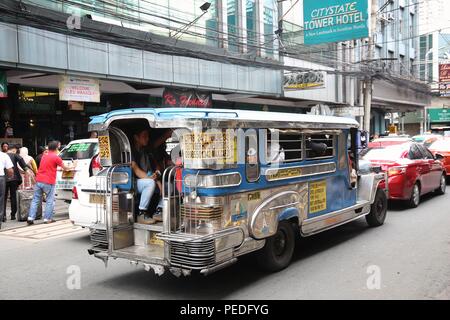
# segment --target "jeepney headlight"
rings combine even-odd
[[[231,173],[212,175],[199,175],[189,174],[184,178],[184,182],[187,187],[192,188],[214,188],[225,187],[240,186],[242,179],[240,173],[234,172],[236,173]]]

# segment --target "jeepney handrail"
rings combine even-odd
[[[111,225],[110,219],[112,219],[112,208],[113,196],[112,198],[113,189],[112,176],[115,170],[120,167],[126,167],[130,165],[130,163],[122,163],[120,164],[114,164],[108,167],[106,174],[106,183],[105,198],[106,210],[105,224],[108,242],[108,253],[110,254],[112,253],[112,249],[114,245],[113,240],[113,233]],[[132,179],[132,176],[129,178]]]

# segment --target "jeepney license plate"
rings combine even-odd
[[[94,194],[90,194],[89,198],[89,202],[91,203],[98,204],[103,204],[105,201],[105,196],[103,195]]]
[[[63,171],[62,174],[62,179],[73,179],[74,177],[75,172],[73,171]]]

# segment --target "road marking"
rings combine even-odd
[[[87,233],[87,231],[79,226],[75,226],[71,223],[69,219],[62,220],[49,224],[40,224],[24,227],[2,231],[0,233],[0,238],[15,239],[37,242],[43,240],[54,239],[76,234]]]

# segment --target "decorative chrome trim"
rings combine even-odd
[[[253,231],[254,231],[254,226],[256,222],[256,220],[259,214],[264,207],[271,202],[276,199],[287,195],[294,195],[299,196],[299,192],[290,190],[288,191],[284,191],[276,194],[263,201],[255,210],[252,216],[249,228],[252,235],[252,236],[258,240],[264,239],[265,238],[260,238],[255,235]],[[294,206],[299,203],[297,202],[299,201],[291,203],[285,205],[285,207]]]
[[[236,175],[239,176],[239,182],[235,184],[222,185],[218,186],[191,186],[186,183],[186,186],[190,188],[198,188],[213,189],[220,188],[231,187],[240,186],[242,183],[242,177],[240,173],[238,172],[230,172],[232,173],[214,174],[208,174],[200,175],[199,173],[198,177],[204,177],[208,176],[219,177]],[[193,175],[195,174],[189,174],[184,177],[183,182],[185,182],[186,177],[189,175],[195,176]]]
[[[328,162],[326,163],[320,164],[306,165],[289,167],[275,168],[270,168],[265,170],[265,174],[267,182],[268,181],[277,181],[290,179],[302,177],[306,177],[336,172],[336,163],[334,162]],[[329,165],[333,165],[335,169],[331,170],[324,171],[308,174],[302,174],[290,177],[281,178],[275,179],[277,178],[273,179],[268,178],[269,175],[270,177],[270,172],[273,171],[277,171],[285,169],[301,169],[305,168],[314,167],[328,166]]]

